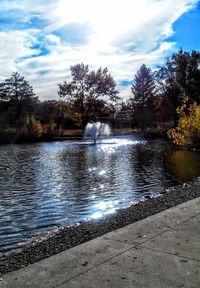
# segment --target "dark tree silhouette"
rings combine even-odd
[[[116,102],[120,98],[116,95],[118,95],[118,91],[116,89],[116,84],[112,76],[108,72],[107,68],[104,69],[100,68],[96,71],[89,71],[88,65],[79,64],[70,67],[72,79],[71,81],[66,81],[62,84],[58,84],[59,87],[58,94],[69,102],[73,113],[80,113],[81,121],[83,126],[97,114],[101,112],[104,107]]]
[[[178,53],[174,53],[167,59],[164,67],[160,68],[157,74],[157,80],[160,93],[166,97],[170,100],[173,106],[174,112],[174,117],[177,118],[176,111],[177,108],[181,103],[185,95],[192,101],[196,101],[199,105],[200,101],[200,67],[199,69],[200,61],[200,52],[192,51],[191,53],[183,51],[181,48]]]
[[[25,117],[32,114],[36,104],[38,103],[38,99],[34,94],[32,86],[17,72],[16,72],[12,74],[10,78],[6,79],[4,82],[0,83],[0,98],[1,108],[4,112],[4,115],[6,119],[7,124],[10,124],[11,126],[16,124],[16,122]]]
[[[134,79],[134,83],[132,85],[131,89],[133,94],[133,98],[131,98],[132,104],[134,111],[138,124],[142,130],[147,126],[151,124],[152,123],[153,107],[153,98],[155,94],[155,83],[153,74],[150,68],[148,68],[143,64],[137,72]]]

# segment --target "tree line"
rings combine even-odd
[[[107,68],[100,68],[97,70],[89,70],[88,65],[78,64],[70,67],[71,75],[71,79],[58,84],[58,90],[59,100],[54,100],[40,101],[35,94],[31,85],[17,72],[12,73],[11,77],[0,83],[0,131],[1,139],[14,142],[26,139],[34,140],[44,138],[46,139],[55,136],[61,136],[64,130],[70,128],[83,128],[88,121],[93,121],[107,115],[117,121],[116,115],[122,113],[131,113],[131,125],[139,129],[144,130],[149,127],[154,127],[168,123],[173,123],[177,128],[168,133],[172,140],[176,141],[177,136],[183,128],[179,127],[181,117],[186,117],[188,122],[190,114],[199,109],[200,101],[200,52],[197,51],[187,52],[181,49],[176,53],[174,53],[166,59],[165,64],[154,72],[144,64],[140,68],[135,75],[133,81],[131,88],[132,96],[125,100],[120,98],[116,83]],[[179,112],[181,105],[184,106],[184,114]],[[194,137],[198,138],[198,131],[196,131],[197,136]],[[180,136],[178,142],[180,142]]]

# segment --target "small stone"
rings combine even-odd
[[[82,263],[82,266],[87,266],[88,262],[86,261]]]
[[[180,262],[185,263],[187,263],[189,261],[185,259],[180,259]]]

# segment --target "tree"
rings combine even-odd
[[[154,102],[154,106],[155,118],[156,122],[165,122],[172,121],[173,119],[173,109],[171,101],[169,101],[169,99],[160,94],[156,96]]]
[[[96,114],[100,113],[105,106],[109,106],[110,104],[115,102],[119,99],[115,81],[109,73],[107,68],[104,69],[100,68],[96,71],[89,71],[88,65],[85,65],[82,63],[70,67],[72,79],[71,81],[66,81],[62,84],[58,84],[59,87],[58,94],[69,102],[73,113],[77,113],[80,114],[82,125],[85,126],[88,121],[93,119]]]
[[[37,107],[36,113],[38,120],[39,118],[42,123],[49,123],[53,121],[59,125],[62,120],[63,122],[64,114],[62,107],[62,105],[61,101],[55,100],[47,100],[39,103],[39,104]]]
[[[178,53],[173,53],[167,60],[164,67],[160,68],[157,73],[157,82],[160,90],[162,94],[170,100],[173,106],[174,112],[174,117],[177,121],[177,117],[176,110],[181,103],[186,94],[192,101],[196,101],[200,105],[200,67],[199,69],[200,61],[200,52],[194,51],[190,52],[184,52],[181,48]]]
[[[38,103],[38,99],[35,95],[32,86],[17,72],[13,72],[15,73],[12,73],[11,77],[5,80],[4,82],[0,83],[0,100],[4,111],[4,113],[6,109],[5,117],[7,118],[7,123],[11,125],[15,125],[17,121],[27,116],[32,114],[36,104]]]
[[[147,68],[145,64],[143,64],[137,72],[134,78],[134,82],[132,85],[131,89],[133,94],[132,103],[133,108],[136,116],[137,121],[142,131],[147,125],[149,125],[151,121],[152,123],[153,107],[153,100],[155,93],[155,83],[153,74],[150,68]]]
[[[24,120],[24,122],[21,128],[20,129],[20,137],[21,137],[27,140],[32,140],[37,139],[43,136],[44,133],[42,125],[40,122],[41,121],[36,120],[33,116],[29,117],[27,116]]]
[[[177,109],[177,113],[179,117],[178,124],[176,128],[173,128],[168,131],[168,135],[169,137],[175,144],[187,147],[195,147],[199,148],[200,146],[200,105],[199,105],[195,102],[191,104],[188,97],[185,97],[181,105]]]

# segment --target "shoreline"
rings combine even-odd
[[[109,232],[143,219],[163,211],[167,209],[198,197],[200,197],[200,176],[195,180],[188,183],[163,190],[157,197],[145,199],[145,200],[119,210],[115,213],[103,218],[99,220],[91,220],[72,226],[59,228],[51,232],[42,234],[43,235],[35,238],[25,246],[16,250],[4,253],[0,253],[0,276],[7,273],[21,268],[68,249],[103,235]]]
[[[10,138],[9,139],[0,134],[0,145],[4,145],[17,144],[17,145],[24,144],[31,144],[47,142],[55,142],[59,141],[59,142],[71,140],[79,140],[83,138],[83,130],[81,129],[70,129],[68,130],[66,129],[64,134],[61,136],[58,135],[46,136],[38,138],[16,138],[14,135]],[[154,131],[150,130],[141,131],[140,129],[130,128],[113,128],[110,136],[115,136],[134,135],[138,135],[145,138],[150,139],[163,138],[167,140],[169,140],[167,136],[166,135],[167,131],[159,130]]]

